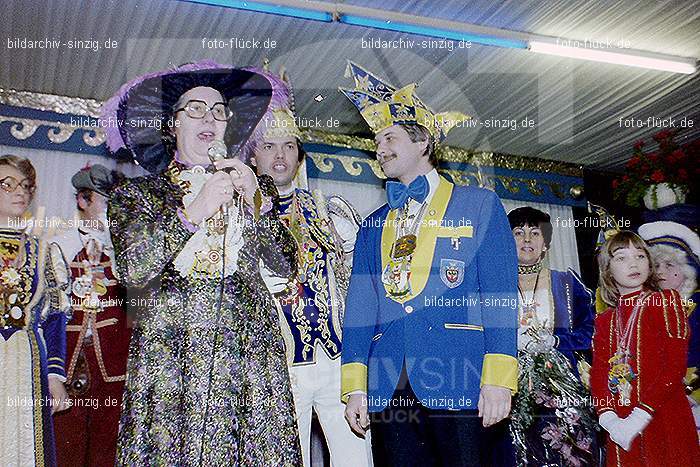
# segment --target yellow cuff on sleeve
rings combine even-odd
[[[511,389],[513,394],[517,392],[518,368],[518,363],[516,358],[510,355],[500,354],[485,354],[484,356],[481,380],[481,386],[486,385],[491,385],[505,387]]]
[[[347,402],[348,394],[355,391],[360,391],[367,392],[367,366],[364,364],[355,362],[342,365],[341,370],[341,398],[342,402]]]

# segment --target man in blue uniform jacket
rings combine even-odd
[[[499,199],[492,191],[471,187],[457,187],[436,172],[435,148],[450,128],[469,118],[456,112],[435,114],[414,95],[415,84],[398,90],[355,64],[348,64],[355,79],[355,89],[343,89],[376,134],[378,160],[387,178],[399,180],[387,182],[388,204],[379,208],[363,222],[356,245],[343,331],[342,372],[342,398],[346,403],[346,418],[354,432],[363,435],[371,424],[372,447],[376,465],[480,465],[480,449],[486,428],[508,417],[512,394],[517,390],[517,259],[511,229]]]

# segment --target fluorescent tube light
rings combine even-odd
[[[318,21],[327,22],[333,22],[333,17],[330,12],[285,5],[262,3],[258,2],[234,0],[183,0],[190,2],[232,8],[242,10],[266,13]]]
[[[347,24],[445,39],[457,40],[490,46],[519,49],[528,49],[533,52],[564,57],[622,65],[686,74],[694,74],[697,69],[697,59],[620,48],[602,48],[578,47],[560,44],[555,38],[439,19],[426,17],[418,17],[397,12],[345,4],[313,0],[277,0],[273,3],[235,0],[179,0],[197,3],[326,22],[338,21]]]
[[[527,41],[502,38],[494,36],[487,36],[455,30],[447,29],[383,19],[346,14],[340,14],[339,22],[348,24],[407,33],[433,37],[444,39],[460,40],[485,45],[509,48],[527,49]]]
[[[696,73],[696,63],[695,59],[684,58],[625,49],[596,49],[580,47],[573,47],[546,41],[530,40],[529,49],[533,52],[579,59],[637,67],[686,74]]]

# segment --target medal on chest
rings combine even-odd
[[[411,256],[415,250],[417,241],[416,235],[412,234],[408,234],[402,236],[396,240],[392,246],[392,258],[399,259],[405,257]]]
[[[539,327],[539,321],[537,315],[537,311],[541,304],[537,302],[536,296],[537,294],[541,271],[538,271],[532,291],[532,296],[529,300],[525,295],[520,285],[520,278],[519,276],[518,290],[521,300],[521,307],[519,315],[519,319],[520,325],[524,327],[531,326]]]
[[[616,352],[608,361],[609,365],[608,380],[608,387],[611,394],[618,396],[618,404],[625,406],[631,405],[632,383],[638,378],[632,365],[634,357],[630,350],[633,331],[638,321],[646,296],[646,295],[637,298],[636,303],[625,326],[622,326],[622,313],[618,307],[616,310],[615,320]]]
[[[525,326],[530,326],[536,318],[537,308],[540,305],[535,300],[534,296],[531,300],[522,300],[522,309],[520,319],[520,325]]]
[[[321,246],[315,238],[322,238],[323,228],[327,229],[327,221],[318,219],[318,214],[310,198],[295,193],[285,212],[279,217],[288,228],[298,247],[297,266],[297,280],[302,283],[312,280],[319,262],[323,260],[323,252]],[[316,224],[316,236],[312,235],[312,224]],[[305,211],[309,213],[307,218]]]
[[[96,313],[102,310],[101,299],[107,292],[106,278],[102,267],[93,267],[88,260],[83,260],[80,266],[81,274],[73,280],[72,289],[73,294],[80,300],[80,305],[83,311]]]
[[[0,256],[2,260],[0,271],[0,326],[4,328],[12,327],[21,328],[25,326],[26,316],[24,308],[29,299],[29,295],[31,284],[31,279],[28,275],[26,267],[18,267],[20,260],[20,250],[23,244],[23,240],[3,240],[0,246]]]
[[[385,286],[387,297],[394,299],[402,298],[412,293],[411,282],[411,265],[414,253],[417,246],[417,233],[427,205],[427,203],[423,203],[411,222],[408,215],[408,206],[404,206],[402,209],[401,217],[396,226],[396,240],[392,243],[389,259],[382,273],[382,281]]]
[[[632,359],[632,355],[628,352],[619,349],[608,361],[610,366],[608,377],[608,386],[611,394],[619,396],[619,405],[630,405],[631,401],[632,383],[637,377],[630,363]]]

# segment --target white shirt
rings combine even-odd
[[[440,181],[440,177],[436,169],[433,169],[425,175],[429,186],[429,190],[424,203],[429,204],[431,201],[438,187]],[[423,203],[418,202],[412,198],[409,198],[408,213],[409,217],[417,214],[421,207]]]
[[[422,206],[425,204],[427,208],[436,192],[440,181],[440,177],[436,169],[433,169],[425,175],[429,186],[429,190],[425,200],[421,203],[409,197],[408,208],[408,225],[412,225]],[[415,231],[415,235],[417,236],[423,223],[421,220]],[[425,209],[423,212],[423,216],[425,216]]]

